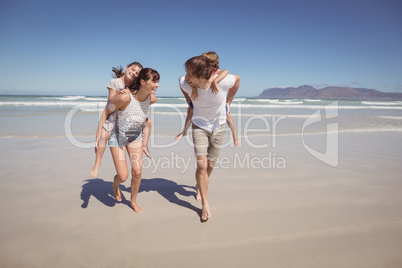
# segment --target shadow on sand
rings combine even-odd
[[[112,185],[112,182],[102,180],[104,179],[95,178],[95,179],[84,180],[86,182],[83,186],[82,184],[81,199],[84,203],[80,206],[83,208],[87,208],[89,204],[89,201],[92,196],[102,203],[107,206],[112,207],[117,203],[114,197]],[[120,185],[120,189],[122,190],[126,188],[124,185]]]
[[[201,210],[190,203],[186,201],[179,199],[177,195],[188,196],[193,196],[195,199],[196,193],[196,189],[194,186],[180,185],[173,181],[162,178],[154,178],[150,179],[142,179],[140,184],[139,193],[153,191],[157,192],[167,200],[172,203],[192,210],[200,216],[201,214]],[[82,186],[81,197],[83,203],[80,207],[87,208],[91,197],[92,196],[105,205],[111,207],[115,206],[117,202],[114,197],[111,181],[105,181],[102,179],[97,178],[93,179],[85,180],[86,183]],[[124,185],[120,185],[120,190],[131,193],[131,187],[125,187]],[[125,199],[123,194],[123,198],[122,202],[130,207],[130,201]]]

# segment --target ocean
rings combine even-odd
[[[273,99],[235,98],[231,106],[230,111],[240,138],[251,139],[256,136],[310,135],[327,133],[329,131],[335,131],[339,133],[350,132],[366,133],[371,132],[402,132],[402,101],[345,101],[302,99]],[[1,127],[0,138],[66,138],[84,148],[90,148],[93,144],[99,118],[106,104],[107,97],[101,96],[0,96]],[[158,102],[151,106],[149,117],[153,120],[152,137],[155,146],[159,136],[174,140],[175,136],[182,131],[186,115],[187,103],[183,97],[158,97]],[[230,140],[230,132],[227,127],[226,137]]]

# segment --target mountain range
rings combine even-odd
[[[402,100],[402,93],[389,93],[378,91],[373,89],[361,88],[355,88],[345,87],[331,86],[320,89],[317,89],[313,87],[308,85],[304,85],[296,88],[295,87],[279,88],[272,88],[266,89],[257,97],[260,98],[293,99],[320,99],[343,100],[368,100],[389,101]]]

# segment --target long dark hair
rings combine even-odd
[[[112,77],[117,78],[123,77],[124,75],[124,69],[120,64],[120,66],[112,68],[112,72],[115,74],[112,74]],[[130,67],[134,65],[140,67],[138,68],[143,69],[143,66],[138,62],[133,62],[129,64],[128,63],[127,67]]]
[[[130,91],[135,94],[138,90],[141,84],[141,80],[148,81],[148,80],[152,80],[153,82],[157,82],[160,80],[160,76],[158,72],[155,70],[151,68],[145,68],[141,70],[137,79],[133,80],[132,84],[129,87]]]

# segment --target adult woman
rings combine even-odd
[[[107,87],[108,91],[108,102],[110,102],[117,93],[121,90],[132,84],[139,74],[143,67],[139,62],[132,62],[126,66],[124,72],[122,67],[114,67],[112,70],[114,79],[112,79]],[[112,130],[115,126],[116,122],[117,111],[108,116],[106,123],[97,135],[97,139],[95,142],[95,155],[96,153],[95,163],[90,173],[91,176],[95,178],[97,176],[101,163],[102,157],[106,148],[106,145]]]
[[[135,212],[141,213],[142,209],[137,204],[136,199],[141,181],[142,167],[143,151],[141,135],[141,126],[148,117],[149,105],[156,102],[155,91],[159,86],[159,73],[151,68],[145,68],[140,71],[137,79],[134,84],[130,86],[130,90],[125,89],[118,92],[116,95],[105,108],[105,112],[101,116],[98,129],[102,128],[109,114],[117,110],[117,117],[116,126],[111,134],[108,142],[117,173],[114,178],[113,189],[116,200],[120,202],[122,198],[119,188],[119,184],[125,182],[129,176],[126,158],[126,151],[128,152],[131,164],[131,172],[132,176],[131,189],[131,206]]]

